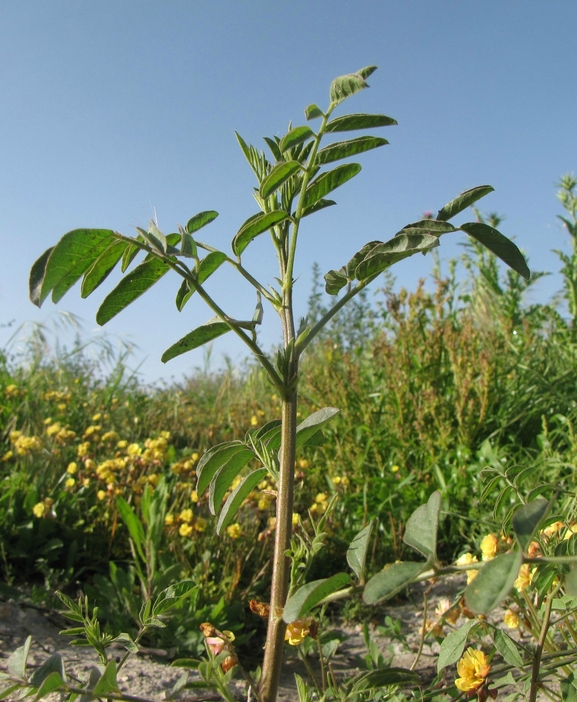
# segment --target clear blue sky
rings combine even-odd
[[[387,239],[426,210],[435,211],[464,189],[489,182],[497,191],[481,201],[482,209],[506,215],[501,231],[515,238],[534,269],[556,272],[560,266],[551,249],[569,245],[556,217],[561,211],[555,199],[555,184],[563,173],[577,171],[577,3],[573,0],[486,0],[477,4],[460,0],[232,0],[97,0],[4,0],[1,6],[0,231],[3,263],[0,276],[0,325],[16,320],[11,328],[0,328],[0,347],[23,321],[50,319],[59,308],[81,316],[89,334],[96,328],[95,313],[103,292],[83,301],[75,288],[55,307],[49,300],[39,312],[27,299],[27,276],[32,262],[64,233],[78,227],[105,227],[131,234],[135,225],[146,226],[155,210],[160,227],[167,233],[200,210],[216,209],[221,216],[203,232],[204,239],[225,250],[243,220],[257,211],[251,193],[255,181],[234,139],[234,129],[260,148],[262,135],[283,134],[289,122],[304,124],[303,108],[312,101],[326,107],[331,79],[369,64],[379,65],[368,89],[345,103],[346,111],[383,112],[398,120],[399,126],[380,131],[391,144],[361,157],[364,172],[334,194],[339,205],[309,219],[297,265],[299,310],[304,313],[309,292],[311,263],[318,260],[323,271],[342,266],[366,241]],[[112,337],[136,342],[145,358],[140,370],[146,380],[177,377],[203,363],[201,350],[163,365],[158,358],[166,347],[213,315],[199,301],[191,301],[179,315],[173,303],[179,281],[167,276],[158,290],[149,292],[104,328]],[[228,275],[219,275],[210,288],[234,316],[252,316],[254,296]],[[246,258],[258,276],[269,282],[276,273],[270,244],[265,237],[252,245]],[[430,258],[414,257],[393,269],[400,284],[412,286],[430,270]],[[558,274],[538,282],[535,295],[545,302],[562,286]],[[228,335],[214,345],[215,361],[223,351],[236,360],[243,349]],[[279,339],[275,314],[267,311],[262,339],[266,347]],[[445,237],[440,252],[445,258],[459,254],[459,248]]]

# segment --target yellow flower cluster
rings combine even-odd
[[[17,397],[20,395],[20,391],[17,385],[15,384],[8,384],[4,389],[4,393],[6,398]]]
[[[328,505],[328,496],[323,492],[316,495],[315,500],[313,504],[309,509],[312,514],[317,515],[322,515],[326,512]]]
[[[30,455],[41,450],[41,442],[37,436],[24,436],[21,431],[14,430],[10,432],[9,438],[15,453],[20,456]]]

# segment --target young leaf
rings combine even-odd
[[[191,258],[195,258],[198,254],[196,243],[192,236],[187,232],[183,228],[181,231],[180,255]]]
[[[355,536],[348,549],[346,555],[348,564],[355,574],[358,580],[362,581],[364,577],[365,562],[369,543],[374,521],[372,521]]]
[[[517,551],[500,555],[486,563],[472,582],[467,586],[464,596],[468,608],[476,614],[487,614],[498,605],[509,593],[518,575],[522,562],[522,553]]]
[[[215,317],[183,337],[164,352],[160,360],[164,363],[178,356],[203,345],[221,336],[230,331],[229,325]]]
[[[497,650],[508,664],[520,668],[524,668],[524,662],[515,643],[505,632],[500,629],[497,629],[494,639],[495,646]]]
[[[196,489],[199,496],[205,491],[218,469],[223,465],[236,453],[242,451],[246,446],[241,442],[237,440],[236,441],[226,442],[213,447],[203,454],[196,468],[197,482]]]
[[[314,132],[307,126],[301,126],[291,129],[282,139],[279,147],[282,154],[289,149],[302,143],[315,136]]]
[[[108,295],[102,303],[97,313],[96,318],[98,324],[104,325],[151,287],[168,272],[170,266],[162,260],[154,256],[146,260],[129,273],[120,282]]]
[[[245,477],[230,494],[226,500],[220,513],[216,529],[217,534],[222,534],[224,530],[232,520],[250,493],[266,476],[268,472],[266,468],[260,468],[255,470]]]
[[[163,254],[167,254],[167,243],[166,236],[159,230],[154,221],[151,220],[148,231],[145,231],[139,228],[138,229],[142,235],[152,246],[156,250]]]
[[[115,267],[126,251],[131,245],[119,240],[114,240],[92,265],[85,274],[81,286],[81,297],[86,298],[103,282]]]
[[[305,116],[308,121],[321,117],[325,114],[322,111],[317,105],[313,103],[305,108]]]
[[[322,174],[311,183],[305,192],[303,206],[307,208],[314,204],[330,192],[337,188],[358,174],[361,170],[361,166],[355,163],[351,163],[336,167],[332,170]]]
[[[92,691],[92,696],[97,698],[100,697],[106,697],[108,693],[119,691],[117,680],[117,669],[116,662],[114,659],[109,661],[102,675]]]
[[[123,497],[117,495],[116,500],[118,511],[129,531],[129,535],[133,542],[139,557],[146,562],[145,550],[144,552],[145,536],[144,529],[141,521],[136,515],[133,509]]]
[[[320,199],[312,205],[304,209],[302,213],[302,217],[306,217],[327,207],[331,206],[336,205],[336,202],[332,200]]]
[[[360,281],[365,280],[382,272],[395,263],[418,252],[425,252],[439,245],[439,240],[437,236],[426,233],[416,233],[408,234],[400,231],[394,238],[371,249],[366,258],[360,262],[355,271],[356,278]]]
[[[216,472],[210,484],[209,491],[209,508],[212,514],[216,515],[220,508],[222,501],[232,482],[251,459],[255,458],[255,453],[249,448],[243,445],[242,449],[234,453]]]
[[[275,210],[268,213],[260,213],[247,219],[233,239],[232,246],[233,252],[239,257],[248,245],[255,237],[287,219],[290,216],[285,212],[281,210]]]
[[[190,234],[192,234],[211,222],[218,217],[218,212],[211,210],[207,211],[203,211],[193,216],[187,223],[186,227],[186,231]]]
[[[113,230],[77,229],[65,234],[55,246],[44,253],[35,263],[32,268],[29,285],[31,302],[40,307],[48,295],[52,293],[53,302],[58,302],[63,296],[88,269],[92,264],[115,239]]]
[[[344,287],[348,284],[349,280],[342,267],[339,271],[331,270],[324,276],[326,293],[330,295],[337,295],[343,287]]]
[[[330,99],[332,103],[338,104],[347,98],[365,88],[369,87],[363,78],[357,74],[350,74],[334,79],[330,87]]]
[[[459,660],[463,654],[467,641],[470,630],[479,623],[475,620],[469,620],[463,626],[447,635],[441,644],[437,664],[437,671],[439,672],[448,666],[453,664]]]
[[[363,673],[358,677],[354,678],[354,683],[351,689],[351,696],[366,690],[374,689],[379,690],[387,686],[394,685],[410,686],[417,689],[422,683],[422,678],[418,672],[399,667],[387,667],[376,669]]]
[[[23,645],[17,648],[9,657],[7,661],[7,669],[11,676],[22,680],[26,680],[26,666],[32,640],[32,636],[28,636]]]
[[[364,136],[350,140],[341,142],[337,142],[322,149],[317,153],[316,163],[321,165],[343,159],[370,150],[380,147],[389,143],[386,139],[369,136]]]
[[[295,161],[290,161],[277,164],[263,181],[260,187],[260,196],[264,199],[271,195],[274,192],[286,181],[301,170],[301,166],[299,162]]]
[[[441,492],[435,491],[430,497],[427,503],[417,508],[407,521],[403,540],[407,545],[416,550],[426,557],[430,562],[436,559],[436,551],[438,523],[441,504]]]
[[[473,204],[478,200],[494,190],[493,186],[487,185],[482,185],[463,192],[459,196],[448,203],[439,211],[436,218],[437,220],[446,221],[450,219]]]
[[[325,130],[327,133],[348,131],[397,125],[396,120],[385,115],[363,114],[351,114],[336,118],[327,123]]]
[[[182,311],[183,307],[188,301],[194,292],[194,287],[191,286],[188,280],[183,279],[175,300],[176,308],[177,306],[178,311]]]
[[[350,584],[350,576],[345,573],[339,573],[328,578],[310,582],[299,588],[286,602],[283,612],[283,618],[286,623],[290,623],[299,620],[326,597],[334,593]]]
[[[549,503],[545,498],[540,498],[524,505],[516,511],[512,519],[512,526],[522,550],[526,551],[529,546],[538,527],[549,511]]]
[[[390,565],[380,572],[370,578],[365,587],[363,595],[363,599],[366,604],[373,605],[389,599],[412,583],[425,568],[428,564],[417,562],[398,562]]]
[[[325,425],[335,417],[341,410],[331,407],[326,407],[317,411],[310,415],[297,426],[296,433],[296,444],[297,448],[301,447],[314,437],[322,428]]]
[[[462,224],[459,228],[464,231],[492,252],[511,268],[528,281],[531,275],[524,258],[517,246],[510,240],[493,227],[483,223],[478,222]]]

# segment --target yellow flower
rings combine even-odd
[[[13,451],[9,450],[2,456],[2,460],[5,461],[6,461],[10,460],[13,456]]]
[[[38,518],[39,518],[43,517],[46,511],[46,505],[42,502],[35,504],[32,510],[33,514]]]
[[[298,620],[288,624],[285,634],[285,640],[288,641],[289,645],[296,646],[300,645],[302,642],[309,634],[314,635],[316,627],[312,617],[308,617],[302,620]]]
[[[119,440],[118,439],[118,433],[115,431],[107,431],[109,432],[105,432],[102,436],[102,441],[105,442],[111,441],[110,442]]]
[[[190,498],[193,503],[197,503],[199,499],[198,495],[196,490],[192,490],[190,496]]]
[[[193,513],[192,509],[188,508],[189,509],[185,509],[180,512],[179,517],[180,521],[185,522],[191,522],[193,518]]]
[[[19,392],[17,385],[13,384],[11,384],[5,387],[5,393],[6,397],[13,397],[18,396]]]
[[[201,517],[199,517],[195,520],[194,525],[194,529],[199,532],[203,532],[205,531],[208,524],[207,520]]]
[[[191,455],[191,459],[193,462],[197,462],[199,459],[199,454],[196,452],[195,452]]]
[[[251,426],[255,427],[258,425],[259,421],[257,416],[256,415],[252,415],[250,422]]]
[[[242,529],[238,523],[234,523],[226,528],[226,532],[229,537],[234,540],[238,539],[242,534]]]
[[[511,629],[515,629],[519,628],[519,624],[520,622],[518,614],[512,611],[513,610],[508,610],[505,614],[503,620],[506,626]]]
[[[529,587],[533,579],[536,569],[531,570],[529,564],[523,564],[520,569],[518,576],[514,583],[514,587],[520,592],[524,591],[528,587]]]
[[[457,559],[456,564],[459,565],[467,565],[478,562],[477,557],[469,553],[465,553]],[[467,570],[467,584],[470,584],[478,574],[478,570]]]
[[[484,537],[482,541],[480,546],[482,554],[482,560],[487,561],[493,559],[497,555],[499,542],[498,537],[491,533]]]
[[[73,475],[77,472],[78,468],[77,463],[75,462],[70,462],[67,468],[67,473]]]
[[[75,480],[73,477],[69,478],[64,483],[66,488],[70,488],[74,486],[76,481]]]
[[[398,465],[393,465],[391,468],[391,472],[394,473],[400,472],[399,471],[400,469]]]
[[[184,537],[188,536],[192,533],[193,529],[191,525],[187,523],[182,523],[179,529],[179,534]]]
[[[300,520],[300,515],[297,513],[292,513],[292,524],[293,526],[297,526],[299,524]]]
[[[48,436],[51,436],[58,433],[61,429],[61,425],[57,422],[46,427],[45,431]]]
[[[86,456],[90,453],[90,442],[83,442],[78,445],[77,451],[77,455],[81,458],[85,457]]]
[[[107,494],[106,491],[103,490],[99,490],[97,493],[97,499],[101,501],[105,499]]]
[[[171,526],[174,522],[174,515],[172,514],[167,514],[165,518],[165,525],[167,526]]]
[[[94,422],[98,422],[101,420],[102,416],[102,414],[101,413],[97,413],[92,416],[92,421]]]
[[[128,442],[125,440],[121,440],[117,442],[117,448],[122,449],[126,448],[128,446]]]
[[[459,677],[455,681],[456,688],[464,692],[474,691],[483,685],[490,671],[490,666],[486,656],[482,651],[471,648],[468,648],[456,666]]]
[[[127,448],[127,454],[131,456],[137,456],[141,454],[142,452],[142,448],[136,443],[131,443]]]

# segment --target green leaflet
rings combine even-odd
[[[98,310],[96,318],[98,324],[104,325],[150,288],[169,271],[169,264],[154,256],[142,263],[124,277],[116,287],[106,297]]]
[[[81,287],[81,295],[84,299],[89,296],[107,277],[124,255],[125,251],[132,245],[120,240],[114,240],[92,265],[88,270],[84,276]]]
[[[450,219],[473,204],[478,200],[494,190],[493,186],[487,185],[482,185],[465,191],[445,205],[438,213],[436,219],[446,221]]]
[[[389,143],[386,139],[369,136],[363,136],[351,140],[334,143],[318,151],[317,156],[316,163],[322,165],[362,153],[366,151],[374,149]]]
[[[522,553],[518,551],[500,555],[489,561],[482,567],[473,581],[467,586],[464,596],[468,608],[476,614],[487,614],[495,608],[509,593],[518,575],[522,562]]]
[[[285,212],[281,210],[275,210],[268,213],[260,213],[247,219],[235,236],[232,243],[232,250],[238,257],[242,253],[255,237],[287,219],[290,216]]]
[[[334,132],[351,131],[359,129],[375,128],[395,125],[398,123],[394,119],[384,115],[364,114],[350,114],[331,120],[326,126],[325,131],[328,133]]]
[[[260,187],[260,196],[264,199],[271,195],[273,193],[285,182],[294,175],[301,171],[301,164],[297,161],[288,161],[277,164],[263,181]]]
[[[354,163],[339,166],[330,171],[324,173],[314,180],[308,187],[305,193],[303,205],[305,209],[310,207],[316,203],[327,194],[340,186],[358,174],[361,170],[361,165]]]
[[[400,562],[392,564],[369,579],[365,587],[363,595],[363,599],[366,604],[373,605],[389,599],[412,583],[425,568],[427,564],[420,562]]]
[[[213,318],[208,322],[186,335],[166,350],[160,359],[164,363],[182,354],[199,347],[221,336],[230,331],[230,327],[226,323],[221,321],[217,318]]]
[[[197,479],[197,491],[200,496],[204,492],[212,480],[217,470],[235,454],[243,450],[245,446],[241,441],[233,441],[223,443],[213,447],[206,452],[202,457],[199,462],[196,469]]]
[[[220,508],[222,501],[232,482],[251,459],[255,458],[254,452],[246,446],[242,446],[241,450],[236,452],[222,465],[216,471],[210,483],[209,490],[209,508],[212,514],[216,515]]]
[[[354,273],[359,282],[376,275],[400,260],[411,256],[418,252],[425,252],[439,245],[438,237],[427,233],[413,233],[409,234],[402,232],[387,242],[375,246],[359,264]]]
[[[53,248],[46,251],[35,263],[32,267],[29,284],[31,301],[40,307],[50,293],[54,302],[58,302],[63,296],[68,291],[115,239],[114,232],[110,230],[88,229],[77,229],[65,234]]]
[[[279,146],[280,152],[283,153],[289,149],[302,143],[315,136],[314,132],[307,126],[299,126],[290,130],[282,139]]]
[[[524,258],[517,246],[510,240],[494,228],[484,223],[477,222],[475,223],[468,223],[460,225],[460,229],[465,232],[478,241],[514,270],[527,280],[529,280],[531,275]]]
[[[328,578],[314,581],[308,583],[299,588],[286,602],[283,613],[283,618],[286,623],[291,623],[301,618],[315,606],[321,602],[324,598],[345,587],[350,584],[350,578],[348,574],[344,573],[339,573]]]
[[[266,476],[268,472],[266,468],[259,468],[248,475],[236,486],[226,500],[220,512],[216,530],[218,534],[222,534],[224,530],[230,523],[250,493]]]
[[[375,521],[371,520],[371,522],[355,536],[348,548],[346,556],[349,567],[353,570],[359,581],[363,580],[367,552],[373,526]]]
[[[411,515],[407,521],[403,540],[407,545],[416,550],[427,558],[429,563],[436,559],[437,536],[438,523],[441,504],[441,492],[435,491],[430,497],[427,503],[417,508]]]
[[[186,231],[190,234],[192,234],[211,222],[218,217],[218,212],[212,210],[204,211],[197,214],[190,218],[186,226]]]

